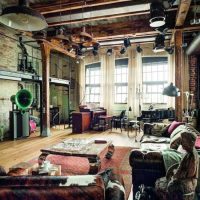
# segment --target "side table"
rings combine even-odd
[[[129,134],[130,127],[132,131],[133,129],[135,132],[135,141],[137,142],[136,138],[137,136],[137,131],[141,132],[140,131],[140,122],[136,120],[130,120],[127,125],[127,131],[128,137],[130,137]]]
[[[104,131],[110,128],[111,126],[111,122],[112,116],[105,115],[101,115],[98,117],[99,119],[98,129],[100,130],[101,126],[103,130]]]

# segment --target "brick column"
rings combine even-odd
[[[197,56],[195,55],[191,55],[193,56],[189,56],[189,87],[190,93],[194,94],[193,99],[193,103],[192,108],[197,108],[197,89],[198,91],[197,80],[198,76],[197,71],[198,64],[197,60]]]

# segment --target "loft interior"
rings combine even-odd
[[[118,128],[122,131],[131,129],[139,126],[144,123],[157,123],[165,120],[169,122],[175,120],[179,122],[190,123],[198,130],[200,129],[200,86],[199,82],[200,76],[199,64],[200,44],[200,0],[112,0],[108,1],[98,0],[1,0],[0,5],[0,80],[1,86],[0,94],[0,145],[11,140],[30,139],[31,134],[36,131],[41,138],[46,137],[51,138],[54,132],[53,128],[62,126],[64,130],[70,130],[72,134],[95,131],[104,132],[112,128]],[[142,126],[136,131],[145,132]]]

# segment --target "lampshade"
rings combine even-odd
[[[180,92],[178,88],[177,87],[172,84],[174,83],[170,83],[170,85],[165,88],[164,89],[162,94],[165,95],[173,97],[180,96]]]
[[[19,2],[18,6],[5,7],[7,8],[3,9],[2,14],[0,17],[0,22],[3,24],[12,28],[24,31],[39,31],[48,27],[47,23],[45,19],[40,13],[35,10],[34,10],[29,7],[28,6],[28,1],[23,0],[19,0]]]
[[[128,111],[131,112],[132,110],[131,106],[130,105]]]
[[[162,4],[163,3],[157,2],[152,2],[150,6],[150,13],[151,17],[149,21],[150,22],[150,26],[153,27],[159,27],[164,25],[165,23],[165,15],[164,8]]]

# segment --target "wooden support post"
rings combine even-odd
[[[183,85],[184,79],[183,75],[184,67],[183,55],[182,44],[183,43],[182,38],[182,30],[176,30],[175,35],[175,84],[180,90],[180,97],[176,97],[175,102],[175,115],[178,121],[182,121],[183,101]]]
[[[49,86],[49,82],[50,64],[50,48],[48,44],[44,42],[43,42],[39,45],[41,46],[42,60],[42,82],[43,88],[42,95],[42,135],[40,136],[48,137],[46,136],[50,136],[50,107],[50,94],[49,90],[50,90]]]

